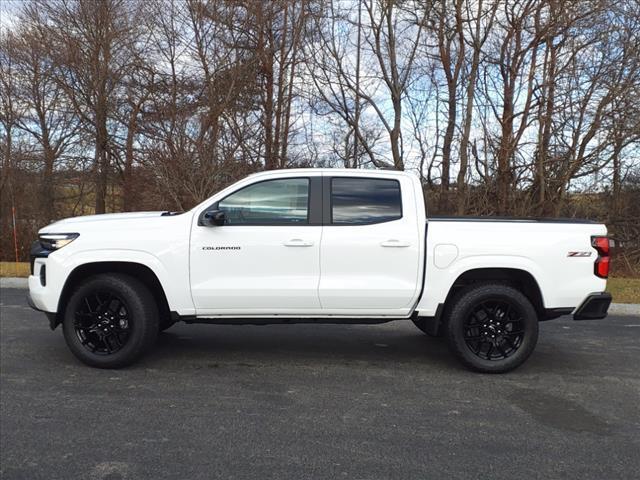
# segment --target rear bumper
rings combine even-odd
[[[573,320],[583,320],[602,319],[606,317],[612,300],[611,294],[606,292],[599,293],[594,293],[589,295],[575,311],[573,315]]]

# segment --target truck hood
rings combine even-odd
[[[140,212],[116,213],[71,217],[57,221],[41,229],[39,233],[53,233],[57,232],[62,233],[70,233],[66,231],[72,226],[78,225],[85,226],[90,223],[138,220],[159,217],[166,212],[160,211],[156,211],[152,212]]]

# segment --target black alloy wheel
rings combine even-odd
[[[159,316],[157,304],[148,287],[132,276],[116,273],[106,273],[93,276],[83,280],[74,290],[67,303],[62,324],[65,340],[72,353],[85,364],[100,368],[120,368],[131,364],[143,355],[155,342],[159,329]]]
[[[465,330],[464,337],[466,344],[475,355],[485,360],[494,361],[504,360],[515,354],[522,344],[525,329],[522,313],[511,303],[498,299],[489,299],[476,305],[465,320],[464,325]]]
[[[107,290],[98,290],[83,297],[75,311],[75,321],[74,326],[76,334],[82,346],[96,355],[110,355],[120,351],[129,339],[132,326],[130,320],[129,312],[125,303],[115,292]]]
[[[450,350],[468,367],[473,370],[488,373],[503,373],[514,369],[521,365],[533,352],[538,338],[538,314],[529,299],[514,285],[487,282],[470,285],[459,291],[446,308],[444,319],[445,333]]]

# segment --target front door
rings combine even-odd
[[[192,230],[190,268],[192,294],[197,315],[222,315],[303,314],[320,308],[318,295],[320,238],[322,229],[319,210],[322,206],[310,200],[320,195],[312,195],[312,190],[320,192],[320,177],[288,177],[256,182],[233,192],[209,208],[224,211],[227,221],[223,226],[194,225]],[[311,212],[318,208],[318,220]]]

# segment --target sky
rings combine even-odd
[[[4,30],[6,28],[11,26],[15,21],[16,15],[19,10],[22,3],[24,3],[23,0],[0,0],[0,30]]]

